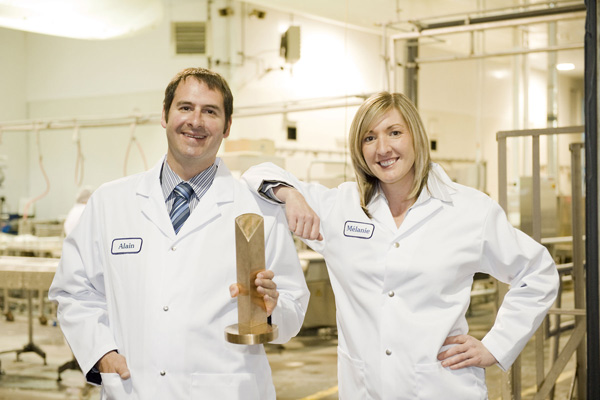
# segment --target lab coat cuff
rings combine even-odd
[[[100,385],[102,382],[100,372],[96,367],[101,358],[108,353],[115,350],[118,354],[118,349],[113,345],[104,350],[98,352],[94,352],[97,356],[93,357],[84,364],[80,362],[80,366],[85,375],[87,382],[94,385]]]
[[[276,325],[280,326],[283,320],[283,314],[281,309],[282,307],[278,304],[274,309],[271,315],[268,319],[269,324]]]
[[[273,325],[277,325],[278,329],[278,337],[271,341],[272,344],[282,344],[287,342],[291,338],[287,336],[290,334],[289,327],[285,326],[285,318],[284,311],[281,309],[283,308],[279,303],[273,311],[271,316],[269,318],[268,322]]]
[[[281,181],[271,180],[263,180],[258,190],[259,194],[266,200],[272,203],[279,204],[285,204],[278,199],[272,190],[278,186],[280,186],[293,187],[286,183]]]
[[[490,337],[487,336],[482,339],[482,343],[490,353],[494,356],[497,361],[497,364],[501,370],[506,372],[510,367],[514,361],[509,358],[510,354],[506,354],[506,352],[503,352],[500,345]]]

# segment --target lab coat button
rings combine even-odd
[[[165,312],[169,310],[169,307],[168,306],[164,306],[163,309]]]
[[[176,251],[177,247],[176,246],[172,246],[171,249],[172,251]]]
[[[387,348],[385,352],[386,354],[386,355],[390,356],[392,353],[392,351],[388,349]]]
[[[390,291],[389,293],[388,291],[388,296],[390,297],[394,297],[395,294],[394,291]]]
[[[166,371],[162,370],[161,372],[160,370],[160,375],[163,376],[167,375],[166,374]]]
[[[393,244],[394,248],[398,248],[399,247],[399,243],[397,242],[396,242]]]

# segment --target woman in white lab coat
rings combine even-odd
[[[544,247],[511,226],[500,206],[480,191],[452,182],[439,165],[430,162],[429,142],[416,108],[404,95],[384,92],[372,96],[360,107],[352,123],[349,140],[357,181],[344,183],[332,190],[317,184],[306,184],[273,164],[263,164],[248,171],[243,178],[264,195],[285,202],[290,229],[305,239],[309,246],[325,257],[336,301],[338,330],[338,378],[340,399],[447,399],[466,400],[487,398],[484,368],[496,364],[503,369],[509,368],[540,324],[557,294],[558,276],[554,262]],[[494,325],[481,341],[469,336],[466,316],[474,273],[488,274],[510,285]]]

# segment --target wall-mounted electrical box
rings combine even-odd
[[[285,58],[287,63],[294,63],[299,60],[301,55],[300,50],[301,45],[300,34],[300,26],[290,26],[287,31],[283,34],[281,38],[280,55]]]

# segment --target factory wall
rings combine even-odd
[[[24,67],[27,63],[26,42],[27,35],[22,32],[4,29],[0,29],[0,46],[2,53],[0,60],[0,120],[24,120],[27,116],[27,73]],[[0,197],[5,199],[4,210],[14,209],[18,197],[28,192],[29,166],[28,135],[23,133],[5,132],[0,131],[0,184]]]
[[[234,119],[230,139],[270,139],[281,149],[288,169],[305,179],[310,175],[308,159],[346,158],[336,153],[344,150],[348,128],[357,106],[254,116],[248,116],[252,106],[264,104],[286,104],[299,99],[320,99],[372,93],[387,88],[382,55],[384,51],[381,35],[265,8],[264,19],[248,18],[248,6],[238,2],[213,1],[210,8],[206,1],[179,0],[169,3],[164,23],[127,37],[103,41],[87,41],[0,30],[0,43],[16,55],[0,64],[0,83],[9,95],[2,98],[0,120],[91,117],[159,114],[161,109],[164,87],[176,72],[188,66],[207,66],[227,77],[234,93],[236,113],[244,115]],[[10,211],[21,209],[26,201],[48,191],[47,195],[35,204],[35,217],[54,218],[66,215],[80,186],[96,187],[104,182],[146,169],[162,157],[166,149],[164,130],[158,122],[148,125],[80,129],[77,136],[73,129],[24,133],[4,132],[0,155],[8,155],[7,181],[2,187]],[[483,177],[463,163],[444,162],[458,180],[497,196],[497,154],[495,132],[516,128],[513,113],[513,61],[507,58],[427,64],[421,65],[419,72],[419,108],[430,135],[439,145],[432,155],[439,160],[465,159],[485,162],[487,167]],[[209,52],[206,56],[175,55],[171,39],[171,21],[207,21],[212,25]],[[543,98],[530,96],[530,127],[545,127],[545,65],[532,65],[530,80],[530,89],[542,94]],[[294,64],[286,63],[279,53],[281,34],[291,25],[301,26],[301,58]],[[574,96],[584,83],[561,78],[559,91]],[[561,95],[559,117],[572,121],[577,110]],[[286,126],[290,121],[297,126],[298,140],[289,142],[286,137]],[[49,189],[39,164],[40,151],[49,180]],[[78,168],[77,137],[81,145],[83,169]],[[232,7],[233,15],[221,17],[218,8]],[[427,55],[428,47],[424,47],[422,55]],[[396,89],[403,90],[401,82]]]
[[[420,87],[419,104],[425,124],[432,139],[437,141],[437,150],[432,152],[432,156],[448,169],[455,169],[455,179],[484,191],[497,198],[497,161],[495,133],[500,130],[512,129],[512,87],[509,73],[494,75],[494,71],[505,71],[510,68],[510,62],[490,60],[470,60],[444,63],[425,64],[420,67]],[[475,166],[477,162],[486,163],[486,169],[478,175]],[[471,162],[451,162],[442,160],[467,160]]]
[[[167,11],[168,17],[163,24],[130,37],[103,41],[85,41],[25,33],[27,40],[24,46],[28,60],[45,60],[41,63],[25,62],[27,74],[26,91],[27,119],[60,118],[160,113],[164,88],[172,76],[184,67],[193,66],[209,67],[227,77],[234,93],[236,109],[261,104],[275,104],[293,100],[343,96],[356,93],[371,93],[382,89],[383,69],[380,59],[381,38],[376,34],[346,30],[342,27],[298,17],[291,22],[289,14],[269,9],[264,19],[242,19],[244,5],[237,3],[213,2],[211,13],[213,45],[209,56],[183,56],[174,54],[171,41],[171,21],[205,20],[208,12],[206,2],[178,1]],[[84,162],[83,179],[77,165],[77,149],[73,130],[41,131],[39,135],[43,164],[50,181],[50,192],[35,205],[35,217],[40,218],[54,218],[66,214],[72,204],[79,186],[89,185],[96,188],[101,183],[151,167],[167,151],[164,130],[157,124],[137,126],[133,132],[143,152],[131,140],[131,127],[79,129],[79,135]],[[297,148],[338,149],[345,136],[356,107],[234,119],[230,140],[246,138],[275,140],[276,145],[286,144],[286,120],[294,121],[298,130],[298,140],[290,145]],[[24,197],[32,198],[44,192],[47,185],[38,163],[37,135],[29,133],[29,186],[11,199],[11,207],[22,205]],[[279,52],[281,33],[291,24],[301,26],[302,44],[302,58],[294,64],[286,64]],[[290,156],[290,166],[298,165],[295,173],[305,177],[306,163],[301,159],[296,161]],[[234,14],[228,17],[219,16],[216,9],[226,5],[234,6]]]
[[[437,141],[437,150],[432,151],[432,157],[451,171],[450,175],[456,180],[486,192],[496,199],[498,195],[498,153],[496,132],[508,130],[547,128],[547,76],[545,59],[535,59],[529,63],[527,118],[523,116],[525,109],[522,105],[524,99],[519,85],[523,85],[519,61],[513,57],[504,57],[423,64],[419,66],[419,109],[431,140]],[[558,126],[583,125],[583,80],[559,75],[558,86]],[[509,183],[518,185],[519,177],[531,174],[531,147],[528,140],[512,140],[508,142]],[[570,193],[570,160],[569,143],[583,140],[581,135],[563,135],[558,138],[557,149],[559,168],[558,187],[561,193]],[[541,137],[541,155],[542,171],[548,162],[546,138]],[[485,174],[479,175],[474,163],[485,162]],[[426,47],[422,58],[429,57]],[[520,196],[516,185],[514,196]],[[518,103],[516,113],[514,102]]]

